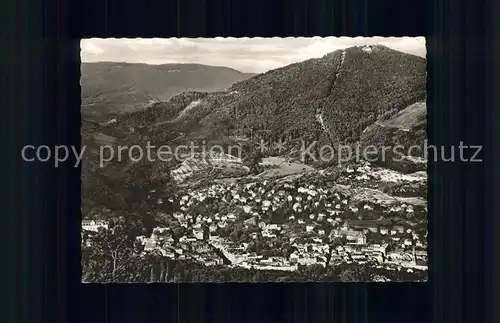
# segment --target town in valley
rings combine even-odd
[[[409,148],[423,143],[426,138],[426,98],[425,43],[423,56],[391,48],[390,41],[367,39],[368,44],[349,45],[269,69],[240,72],[233,68],[182,62],[172,64],[116,63],[98,60],[82,64],[82,139],[88,150],[82,165],[82,282],[173,282],[420,281],[427,281],[427,162],[423,151]],[[209,147],[221,147],[216,153],[201,149],[167,160],[108,160],[103,164],[98,155],[102,145],[143,144],[147,142],[176,148],[194,142]],[[327,157],[340,156],[325,161],[323,145],[363,148],[396,145],[409,152],[399,156],[372,151],[370,156],[344,156],[342,150],[331,150]],[[165,50],[177,44],[175,40],[158,40]],[[318,143],[306,155],[303,150],[304,141]],[[101,39],[91,44],[104,48],[107,40]],[[227,148],[236,146],[242,149],[235,155]],[[192,45],[208,46],[210,39]],[[91,48],[89,39],[81,48]]]

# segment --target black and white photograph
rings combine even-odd
[[[81,167],[81,251],[82,283],[162,283],[231,282],[254,283],[280,282],[425,282],[428,277],[427,254],[427,154],[432,147],[427,143],[426,41],[424,37],[351,37],[221,38],[94,38],[81,40],[81,151],[74,152]]]

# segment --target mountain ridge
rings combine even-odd
[[[292,64],[234,83],[227,91],[195,94],[197,101],[201,96],[201,101],[184,120],[185,124],[169,124],[169,128],[182,127],[184,133],[198,133],[198,137],[225,134],[235,131],[242,133],[264,131],[271,132],[274,140],[279,136],[294,139],[305,136],[321,139],[321,132],[326,132],[329,141],[354,141],[358,139],[363,129],[385,114],[394,114],[409,105],[425,99],[426,82],[425,59],[393,50],[383,46],[372,46],[372,53],[366,53],[359,47],[338,50],[318,58]],[[127,114],[122,118],[136,125],[140,123],[139,115],[150,114],[147,120],[153,124],[164,122],[172,111],[179,112],[194,101],[188,99],[197,91],[178,95],[165,102],[161,102],[141,112]],[[351,119],[360,121],[353,127],[350,123]],[[320,125],[324,130],[311,134]],[[373,68],[377,63],[388,71],[382,70],[380,66]],[[184,102],[182,107],[177,104],[180,100]],[[148,127],[147,123],[140,126]]]
[[[95,65],[102,64],[100,65],[121,66],[126,66],[126,65],[130,66],[135,65],[144,66],[148,66],[161,68],[176,67],[208,67],[226,70],[230,70],[241,74],[258,75],[259,73],[248,72],[244,72],[227,66],[219,65],[211,65],[195,63],[173,63],[153,64],[138,62],[113,61],[96,61],[94,62],[82,62],[81,65]]]

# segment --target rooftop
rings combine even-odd
[[[388,219],[383,219],[381,220],[348,220],[347,222],[350,226],[359,227],[369,227],[384,226],[388,226],[392,225],[392,220]]]

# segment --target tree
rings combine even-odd
[[[326,267],[328,267],[330,264],[331,258],[334,251],[338,246],[342,246],[346,244],[347,244],[347,237],[344,235],[340,236],[342,237],[336,237],[331,240],[329,247],[329,251],[327,257]]]
[[[246,252],[255,252],[256,250],[256,245],[255,241],[252,241],[247,245]]]
[[[255,252],[258,254],[260,254],[262,250],[262,244],[260,240],[257,240],[255,243]]]
[[[186,231],[185,228],[179,225],[173,228],[172,229],[172,239],[177,243],[182,236],[184,236]]]
[[[238,242],[239,236],[238,231],[234,230],[236,231],[231,232],[229,236],[229,238],[232,240],[230,241],[237,242]]]
[[[130,236],[130,225],[126,223],[118,223],[108,229],[101,228],[96,232],[88,235],[85,239],[85,244],[82,248],[82,272],[85,281],[110,282],[126,281],[130,279],[130,274],[134,272],[130,267],[135,265],[140,252],[141,245],[136,241],[135,236]],[[88,240],[89,246],[85,245]]]
[[[307,276],[316,278],[321,276],[324,273],[325,269],[321,264],[314,264],[307,267],[304,272]]]
[[[287,244],[287,246],[285,250],[285,254],[286,258],[289,258],[292,253],[296,251],[298,251],[298,249],[294,246],[289,245],[291,244]]]
[[[146,268],[149,268],[149,280],[150,282],[154,282],[161,281],[162,279],[162,275],[160,272],[160,276],[157,275],[158,273],[157,269],[159,264],[163,261],[163,256],[159,251],[153,250],[155,251],[149,252],[148,252],[141,260],[144,264]]]
[[[239,240],[242,242],[246,242],[250,240],[250,238],[247,232],[248,231],[242,231],[239,237]]]
[[[243,147],[243,149],[245,155],[243,159],[243,164],[248,167],[249,167],[251,172],[255,174],[259,173],[261,169],[260,169],[259,165],[262,161],[262,159],[263,155],[261,151],[257,149],[254,145],[247,145]]]
[[[165,213],[157,211],[158,212],[154,212],[153,216],[155,223],[163,225],[168,227],[171,221],[171,217]]]
[[[203,227],[203,240],[209,240],[210,236],[210,230],[208,225],[204,224]]]
[[[261,252],[262,256],[267,258],[268,257],[272,257],[273,255],[273,250],[267,249],[262,249]]]
[[[346,269],[342,272],[340,273],[339,278],[342,282],[362,282],[369,281],[371,276],[368,270],[368,266],[353,266]]]
[[[262,275],[260,270],[256,270],[255,274],[253,274],[252,279],[253,282],[261,282],[262,280]]]

